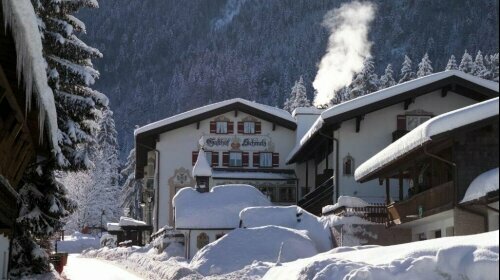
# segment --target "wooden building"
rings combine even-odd
[[[388,211],[388,226],[398,226],[411,229],[413,241],[450,236],[480,233],[488,230],[488,218],[486,214],[460,204],[471,182],[480,175],[499,166],[499,99],[495,98],[490,100],[450,112],[429,120],[384,149],[364,163],[356,170],[355,178],[361,183],[376,179],[385,186],[386,200]],[[391,190],[396,190],[397,197],[391,196]],[[405,182],[409,183],[410,189],[404,190]],[[397,186],[391,183],[391,179],[398,182]],[[495,199],[498,201],[498,191]]]
[[[53,133],[57,128],[55,113],[55,106],[52,92],[48,86],[45,73],[37,73],[44,62],[42,55],[42,45],[34,11],[31,4],[27,5],[24,1],[5,0],[0,7],[0,278],[5,279],[8,271],[9,245],[15,220],[18,214],[18,191],[22,184],[22,177],[27,167],[38,159],[42,160],[53,156],[57,143]]]

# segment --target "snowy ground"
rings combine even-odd
[[[102,260],[81,257],[77,254],[71,254],[68,259],[68,262],[63,271],[63,277],[69,280],[87,280],[91,279],[108,280],[139,280],[143,278],[112,263]]]
[[[57,248],[58,252],[64,252],[72,254],[76,253],[80,253],[86,249],[92,248],[96,249],[100,248],[99,237],[88,235],[82,234],[76,231],[73,235],[65,236],[64,241],[57,241]]]

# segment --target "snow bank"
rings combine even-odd
[[[75,234],[69,236],[65,236],[64,241],[57,241],[57,246],[58,252],[76,253],[80,253],[87,249],[96,249],[100,248],[100,242],[99,238],[97,238],[91,235],[82,234],[78,232],[73,233]]]
[[[185,188],[180,190],[173,198],[173,205],[175,208],[175,224],[177,229],[182,228],[198,229],[221,228],[225,228],[230,229],[239,227],[239,212],[245,208],[253,206],[270,206],[272,202],[257,189],[249,185],[234,185],[214,186],[209,193],[201,193],[192,188]],[[202,214],[209,213],[206,215]]]
[[[126,217],[122,216],[121,218],[120,216],[119,226],[143,226],[147,225],[146,222],[133,219],[129,217]]]
[[[137,136],[137,135],[151,130],[183,120],[196,116],[200,114],[212,111],[229,105],[238,103],[246,105],[252,107],[257,110],[262,111],[275,116],[279,118],[284,119],[291,122],[295,122],[295,120],[290,113],[284,110],[266,105],[253,102],[240,98],[235,98],[201,107],[158,121],[139,128],[134,131],[134,135]]]
[[[340,196],[336,204],[332,205],[328,205],[322,208],[322,212],[323,214],[327,213],[332,212],[342,207],[353,207],[351,208],[358,207],[365,207],[370,206],[370,204],[360,198],[347,196]]]
[[[496,168],[482,174],[475,179],[473,181],[468,188],[465,195],[463,200],[459,203],[463,203],[472,201],[486,196],[490,192],[499,190],[499,168]]]
[[[316,247],[319,252],[323,252],[332,249],[332,242],[330,238],[329,228],[324,223],[320,221],[320,218],[308,212],[297,206],[272,206],[270,207],[250,207],[245,209],[240,212],[240,219],[242,222],[242,227],[259,227],[267,225],[274,225],[304,231],[307,236],[314,242]]]
[[[344,252],[339,252],[335,249],[329,252],[305,259],[301,259],[272,268],[268,271],[263,279],[374,279],[392,279],[397,280],[420,279],[473,279],[477,280],[498,279],[499,271],[499,231],[484,234],[436,239],[393,246],[372,248],[368,247],[361,250],[355,250]]]
[[[227,273],[239,270],[251,264],[255,261],[268,262],[277,262],[282,242],[283,246],[281,253],[281,262],[287,262],[315,255],[317,251],[313,242],[306,234],[305,232],[276,226],[266,226],[257,228],[243,229],[239,228],[229,233],[220,239],[202,248],[193,258],[189,267],[204,275],[221,274]]]
[[[440,115],[427,121],[396,141],[362,164],[355,170],[355,180],[361,180],[377,170],[391,163],[406,154],[421,147],[429,141],[431,141],[431,137],[436,135],[462,127],[466,125],[499,115],[499,97]]]

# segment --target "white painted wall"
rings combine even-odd
[[[7,279],[8,268],[9,248],[9,239],[5,236],[2,234],[0,234],[0,279]]]
[[[427,239],[435,239],[435,231],[441,230],[442,237],[446,237],[447,228],[454,227],[454,210],[449,210],[435,215],[430,216],[410,222],[401,225],[400,227],[407,228],[411,228],[413,241],[418,241],[418,237],[420,233],[425,233]]]
[[[499,213],[491,210],[488,210],[488,231],[494,231],[499,230],[499,217],[500,219]],[[499,208],[499,202],[497,202],[489,204],[489,206],[494,208],[498,210]]]
[[[296,143],[299,143],[302,138],[305,134],[311,127],[324,110],[313,107],[305,108],[301,107],[293,110],[292,116],[296,119],[297,123]]]
[[[183,168],[192,171],[192,152],[199,149],[198,141],[204,135],[210,134],[210,121],[214,120],[216,117],[200,121],[200,127],[198,130],[196,123],[167,132],[160,135],[159,140],[156,144],[156,149],[160,151],[159,168],[159,207],[158,218],[159,228],[169,224],[169,205],[171,205],[172,198],[169,193],[169,189],[168,180],[173,176],[176,169]],[[285,164],[286,158],[295,145],[295,131],[276,125],[275,131],[273,131],[273,123],[260,119],[262,126],[262,133],[259,135],[269,135],[274,145],[274,152],[280,153],[280,166],[275,169],[289,169],[294,170],[295,166]],[[221,115],[235,122],[235,133],[237,133],[237,122],[250,115],[239,111],[236,118],[234,112],[229,112]],[[252,169],[253,154],[250,152],[250,164],[248,168]],[[220,151],[219,156],[219,161],[222,165],[222,154]]]
[[[431,113],[435,116],[470,105],[477,102],[461,95],[455,94],[450,92],[445,98],[441,97],[441,91],[436,91],[416,98],[415,103],[411,104],[407,111],[404,110],[404,105],[401,103],[367,114],[361,124],[361,129],[359,133],[356,133],[356,123],[355,118],[342,123],[341,128],[333,133],[334,137],[339,139],[339,149],[340,157],[339,161],[340,169],[339,183],[340,187],[340,195],[360,197],[368,201],[383,201],[385,197],[385,186],[380,186],[378,180],[375,180],[361,184],[356,182],[353,176],[344,176],[342,163],[344,158],[349,154],[355,159],[355,168],[386,147],[392,142],[392,134],[397,128],[397,116],[402,115],[406,112],[417,110],[423,110]],[[393,199],[398,200],[398,183],[396,179],[391,182],[391,195]],[[404,183],[408,186],[408,181]]]

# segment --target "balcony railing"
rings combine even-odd
[[[312,191],[308,193],[300,200],[299,199],[298,205],[309,212],[319,216],[322,211],[322,207],[333,203],[333,184],[334,186],[333,176],[319,186]]]
[[[389,224],[400,224],[435,214],[453,208],[454,186],[453,180],[448,182],[438,186],[432,187],[420,193],[414,195],[408,199],[388,205]]]
[[[322,214],[327,215],[333,214],[339,216],[344,216],[348,217],[352,216],[356,216],[372,223],[385,224],[387,223],[387,206],[384,204],[373,204],[368,206],[362,207],[348,207],[344,206],[337,208],[332,211]]]

